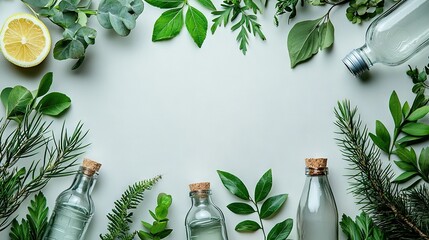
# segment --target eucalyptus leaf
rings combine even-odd
[[[294,68],[297,64],[306,60],[310,58],[318,52],[320,42],[319,25],[322,19],[321,17],[320,19],[303,21],[298,23],[293,26],[288,35],[288,39],[287,44],[291,63],[291,67]]]
[[[211,0],[197,0],[197,2],[198,2],[207,9],[211,11],[216,11],[216,7],[215,6]]]
[[[181,8],[175,8],[177,9],[172,9],[165,12],[159,17],[155,23],[155,24],[152,36],[152,41],[156,42],[157,41],[167,40],[173,38],[178,35],[183,27],[184,22],[183,15],[183,9]]]
[[[268,234],[267,239],[268,240],[286,240],[287,238],[290,234],[292,230],[293,226],[293,220],[291,219],[286,219],[286,220],[275,225]]]
[[[257,222],[250,220],[246,220],[241,222],[235,227],[235,229],[236,231],[241,232],[254,232],[262,228],[260,226]]]
[[[66,11],[68,12],[62,12],[58,10],[53,10],[53,14],[54,14],[51,18],[52,21],[58,25],[65,29],[75,25],[78,19],[78,15],[76,12],[72,12]]]
[[[207,33],[208,26],[208,22],[206,18],[200,11],[195,8],[191,6],[190,5],[187,11],[185,21],[186,27],[192,38],[200,49],[206,37]]]
[[[40,101],[37,106],[37,110],[46,115],[53,116],[57,116],[61,114],[71,106],[71,99],[66,95],[62,93],[57,92],[53,92],[44,96]]]
[[[250,214],[256,212],[253,207],[248,204],[244,203],[237,202],[233,203],[232,203],[228,205],[227,204],[227,208],[231,211],[236,214],[240,214],[245,215]]]
[[[35,95],[35,99],[36,98],[40,97],[46,94],[49,90],[52,84],[53,80],[53,73],[51,72],[47,72],[42,78],[40,82],[38,87],[37,92]]]
[[[184,4],[186,2],[183,0],[145,0],[147,3],[153,6],[163,9],[175,8],[180,6]]]
[[[244,200],[249,200],[250,198],[249,192],[244,184],[239,178],[234,175],[230,173],[218,170],[217,172],[224,186],[234,195]]]
[[[129,35],[130,31],[135,28],[136,24],[136,20],[143,11],[144,9],[143,0],[101,0],[98,10],[97,18],[101,26],[107,29],[113,29],[117,34],[121,36],[125,36]]]
[[[255,200],[257,203],[265,199],[268,195],[271,190],[272,186],[272,171],[270,168],[260,179],[257,184],[255,188]]]
[[[39,8],[51,6],[52,5],[54,1],[52,0],[21,0],[25,3],[30,5],[30,6]]]
[[[62,39],[56,43],[53,51],[54,57],[54,58],[58,60],[73,59],[78,59],[84,56],[85,52],[85,48],[83,44],[78,40]]]
[[[279,195],[273,196],[269,198],[262,204],[260,216],[263,219],[269,218],[275,216],[273,215],[277,214],[281,207],[283,206],[287,199],[288,195],[286,194],[281,194]]]
[[[429,106],[424,106],[422,107],[421,107],[412,112],[407,119],[409,121],[416,121],[426,116],[429,112]]]
[[[390,98],[389,103],[389,108],[395,124],[395,127],[399,127],[402,121],[402,111],[401,104],[398,97],[396,92],[394,91],[393,91]]]
[[[319,29],[320,35],[320,49],[322,50],[328,48],[332,46],[334,42],[334,27],[331,21],[328,18],[328,20],[320,25],[320,31]]]
[[[393,180],[393,182],[399,183],[403,183],[408,181],[412,179],[413,178],[419,174],[416,172],[403,172],[403,173],[398,176],[398,177]]]
[[[418,136],[416,137],[425,136],[429,136],[429,125],[421,123],[406,123],[402,129],[403,132],[413,136]]]

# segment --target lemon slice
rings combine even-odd
[[[27,68],[35,66],[41,63],[49,53],[51,46],[51,40],[49,32],[44,23],[34,16],[26,13],[19,13],[11,16],[7,19],[0,33],[0,49],[7,60],[18,66]]]

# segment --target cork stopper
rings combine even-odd
[[[97,162],[87,158],[86,157],[83,161],[82,165],[84,169],[83,172],[85,174],[91,176],[98,172],[101,167],[101,164]]]
[[[210,182],[202,182],[200,183],[194,183],[189,185],[190,190],[191,192],[202,191],[206,191],[210,190]]]
[[[305,161],[306,167],[309,168],[318,169],[322,169],[327,167],[327,158],[306,158]]]

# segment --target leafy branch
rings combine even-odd
[[[429,191],[424,187],[415,188],[411,191],[400,191],[397,184],[392,182],[393,174],[390,163],[384,166],[380,159],[380,151],[370,140],[368,136],[368,131],[366,127],[362,127],[362,123],[357,113],[357,108],[351,108],[349,101],[344,101],[338,103],[335,113],[337,120],[335,124],[339,129],[337,141],[345,160],[349,162],[351,171],[349,183],[351,184],[350,191],[357,198],[357,202],[365,212],[369,214],[384,233],[392,239],[429,239],[429,226],[427,226],[429,206],[427,203],[429,199]]]
[[[161,178],[161,176],[156,176],[154,178],[138,182],[128,187],[128,189],[122,194],[121,198],[114,203],[115,207],[112,212],[107,215],[109,221],[107,229],[109,233],[103,234],[105,235],[100,234],[100,239],[105,240],[132,240],[137,233],[136,231],[130,233],[130,225],[133,221],[132,218],[133,214],[132,210],[136,209],[139,204],[143,201],[144,197],[144,192],[151,189]]]
[[[289,218],[277,224],[271,229],[267,235],[263,224],[263,220],[270,219],[278,213],[286,201],[288,196],[287,194],[281,194],[267,198],[272,188],[272,172],[270,168],[259,180],[255,188],[254,198],[251,197],[244,183],[236,176],[230,173],[217,170],[218,174],[223,184],[229,192],[241,199],[249,202],[253,205],[241,202],[233,202],[226,207],[234,213],[242,215],[246,215],[254,213],[257,213],[259,222],[251,220],[246,220],[241,222],[236,225],[235,230],[239,232],[254,232],[258,230],[262,231],[265,240],[286,239],[289,235],[292,229],[293,224],[293,220]],[[261,208],[258,205],[263,201]]]
[[[348,240],[363,240],[367,239],[376,240],[383,240],[387,239],[382,231],[375,225],[373,221],[369,216],[369,215],[364,212],[357,216],[354,222],[350,217],[343,214],[342,219],[340,223],[342,230],[346,235]]]
[[[172,199],[171,195],[168,195],[164,193],[159,193],[157,200],[157,206],[154,211],[148,211],[154,220],[152,224],[148,222],[142,221],[142,225],[148,231],[146,232],[142,230],[138,231],[138,235],[141,240],[154,240],[152,239],[159,240],[165,238],[170,235],[173,230],[167,228],[168,223],[169,219],[167,218],[168,214],[168,210],[172,203]]]

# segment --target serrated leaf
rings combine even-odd
[[[152,41],[157,42],[155,41],[159,41],[171,39],[177,36],[180,32],[183,27],[184,22],[183,15],[183,9],[181,8],[175,8],[177,9],[172,9],[165,12],[159,17],[155,23],[155,24],[152,36]]]
[[[198,2],[207,9],[211,11],[216,11],[216,7],[215,6],[211,0],[197,0],[197,2]]]
[[[320,19],[303,21],[298,23],[293,26],[288,35],[288,40],[287,42],[291,67],[294,68],[297,64],[306,60],[310,58],[318,52],[320,44],[319,28],[318,27],[321,21],[321,17]]]
[[[153,6],[163,9],[174,8],[178,7],[186,2],[183,1],[185,0],[145,0],[147,3]]]
[[[403,183],[408,181],[412,179],[413,178],[419,174],[416,172],[403,172],[403,173],[398,176],[398,177],[393,180],[393,182],[399,183]]]
[[[235,229],[236,231],[241,232],[254,232],[262,228],[260,226],[257,222],[250,220],[246,220],[241,222],[235,227]]]
[[[253,208],[253,207],[248,204],[244,203],[236,202],[234,203],[230,203],[232,204],[227,205],[227,208],[231,211],[236,214],[244,214],[242,215],[250,214],[256,212]]]
[[[58,60],[73,59],[78,59],[84,56],[85,52],[85,48],[83,44],[78,40],[62,39],[56,43],[53,51],[54,57],[54,58]]]
[[[407,119],[409,121],[416,121],[422,118],[428,114],[429,112],[429,106],[425,106],[421,107],[412,112]]]
[[[420,137],[425,136],[429,136],[429,125],[421,123],[407,123],[402,129],[403,132],[410,135]]]
[[[38,87],[37,92],[35,95],[35,99],[36,98],[40,97],[46,94],[49,90],[52,84],[53,80],[53,73],[51,72],[47,72],[42,78],[40,82]]]
[[[342,230],[345,234],[347,237],[347,239],[356,240],[362,240],[361,233],[360,229],[358,227],[355,223],[350,217],[343,214],[342,217],[340,224]]]
[[[419,166],[421,171],[424,175],[428,177],[429,175],[429,147],[427,147],[422,149],[419,158]]]
[[[53,116],[57,116],[59,115],[68,109],[71,105],[71,99],[66,95],[62,93],[57,92],[53,92],[44,96],[40,101],[37,106],[37,110],[42,113],[46,115]]]
[[[200,11],[195,8],[191,6],[190,5],[186,14],[185,24],[187,29],[194,41],[200,49],[206,37],[207,33],[208,26],[208,22],[206,18]]]
[[[274,216],[280,209],[283,206],[287,199],[288,195],[286,194],[281,194],[279,195],[273,196],[269,198],[262,204],[260,216],[262,219],[266,219]]]
[[[218,170],[217,172],[223,184],[227,189],[229,191],[236,196],[244,200],[249,200],[250,198],[249,192],[244,184],[239,178],[234,175],[230,173]]]
[[[293,226],[293,220],[291,219],[286,219],[286,220],[277,224],[272,228],[268,234],[267,239],[268,240],[286,240],[292,230]]]
[[[8,96],[7,105],[6,109],[7,117],[9,117],[13,115],[18,114],[25,113],[26,109],[33,99],[33,97],[30,91],[26,88],[22,86],[15,86],[10,92]]]
[[[390,98],[389,103],[389,108],[395,124],[395,127],[399,127],[402,121],[402,111],[401,104],[398,97],[396,92],[394,91],[393,91]]]
[[[268,195],[271,190],[272,186],[272,171],[270,168],[259,180],[255,188],[255,200],[257,203],[265,199]]]
[[[328,48],[332,46],[334,42],[334,27],[331,21],[328,18],[328,21],[321,24],[319,32],[320,32],[320,49],[322,50]]]

